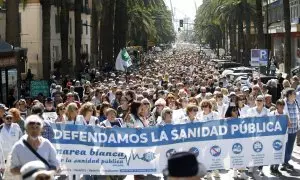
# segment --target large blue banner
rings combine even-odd
[[[167,158],[173,153],[181,151],[190,151],[196,154],[199,161],[203,163],[209,169],[223,169],[247,167],[282,163],[284,157],[287,126],[287,116],[275,116],[269,117],[219,120],[178,125],[170,125],[159,127],[139,129],[123,128],[109,128],[105,129],[100,127],[53,124],[55,136],[52,142],[55,146],[62,164],[63,173],[70,174],[89,174],[94,175],[98,174],[107,175],[134,174],[159,174],[166,166]]]

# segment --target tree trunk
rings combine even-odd
[[[20,47],[21,43],[20,32],[21,34],[20,24],[19,5],[19,1],[21,0],[6,0],[6,9],[7,7],[6,14],[6,42],[16,47]]]
[[[98,58],[98,45],[99,41],[98,30],[99,20],[99,16],[96,6],[97,8],[97,0],[93,0],[92,3],[92,7],[91,24],[91,53],[92,61],[91,63],[93,67],[96,67],[96,65],[99,59]]]
[[[283,2],[284,20],[285,31],[284,38],[284,56],[285,74],[286,72],[289,76],[291,73],[291,30],[290,13],[290,5],[289,0],[284,0]]]
[[[102,3],[103,3],[102,8],[103,6],[103,11],[102,18],[103,16],[101,23],[102,23],[101,30],[101,36],[102,46],[101,44],[102,50],[102,59],[104,63],[105,68],[108,70],[112,70],[114,63],[115,60],[113,58],[113,38],[114,12],[115,0],[103,0]]]
[[[71,60],[69,60],[68,55],[68,48],[69,42],[68,44],[69,32],[69,6],[67,2],[65,1],[61,1],[60,17],[61,31],[61,35],[60,33],[61,39],[61,50],[62,60],[61,71],[63,75],[69,75],[73,68]]]
[[[50,69],[51,65],[50,60],[50,40],[51,34],[50,30],[51,30],[50,26],[50,22],[51,2],[47,0],[42,0],[40,1],[42,8],[42,21],[43,19],[42,26],[42,54],[43,72],[43,77],[44,79],[49,80],[50,78]]]
[[[242,17],[237,17],[239,18],[238,23],[238,41],[237,56],[237,61],[241,63],[243,62],[243,59],[242,52],[241,52],[244,41],[243,34],[243,22]]]
[[[115,16],[114,31],[114,57],[116,58],[120,50],[121,49],[125,47],[126,47],[126,37],[128,26],[127,4],[127,0],[116,0]]]
[[[83,69],[83,65],[81,61],[81,50],[82,32],[82,23],[81,16],[82,4],[82,0],[75,0],[75,9],[74,13],[75,25],[75,63],[76,61],[75,68],[75,75],[78,77],[80,73]]]
[[[245,58],[243,62],[244,65],[248,66],[249,64],[250,59],[251,43],[251,25],[250,14],[249,16],[250,12],[250,8],[249,10],[247,0],[244,0],[244,7],[245,5],[244,11],[245,15],[244,13],[246,28],[246,35],[244,46],[245,44],[245,53],[244,51]]]
[[[265,48],[264,35],[263,28],[263,24],[262,7],[262,1],[260,0],[256,0],[256,12],[257,18],[256,16],[257,20],[256,18],[257,24],[257,32],[258,30],[257,36],[258,48],[261,49]]]

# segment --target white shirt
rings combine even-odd
[[[240,109],[239,110],[240,118],[243,118],[248,116],[247,113],[248,115],[248,110],[251,108],[247,105],[244,105],[244,107]]]
[[[105,127],[112,127],[111,124],[112,123],[108,120],[104,120],[104,121],[100,123],[100,126]],[[115,119],[117,120],[122,128],[125,127],[125,126],[122,119],[120,118]]]
[[[87,125],[86,121],[85,121],[83,116],[81,115],[79,115],[77,116],[75,121],[73,120],[68,120],[64,123],[66,124],[81,125]]]
[[[271,116],[286,115],[287,115],[287,112],[283,111],[283,114],[279,114],[277,110],[273,111],[268,114]]]
[[[219,114],[218,113],[218,112],[213,111],[210,113],[206,115],[204,115],[203,111],[202,111],[199,116],[199,119],[203,122],[205,122],[215,120],[219,120],[220,118]]]
[[[95,96],[93,96],[93,99],[92,97],[91,101],[95,106],[97,106],[101,104],[101,101]]]
[[[0,133],[0,143],[1,143],[4,155],[4,158],[7,159],[8,155],[12,148],[15,143],[21,138],[23,134],[18,124],[16,123],[12,123],[9,129],[9,131],[5,126],[5,124],[4,123]]]
[[[217,106],[219,117],[224,118],[228,107],[228,105],[226,105],[222,103],[222,104]]]
[[[200,122],[198,118],[197,120],[197,116],[193,121],[191,120],[190,119],[187,115],[185,118],[184,116],[184,118],[180,120],[179,124],[184,124],[191,123]]]
[[[256,106],[252,108],[250,108],[247,112],[247,117],[261,117],[268,116],[270,112],[269,109],[268,109],[264,107],[263,108],[261,112],[260,113],[257,111],[257,107]]]

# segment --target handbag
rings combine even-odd
[[[47,166],[49,170],[56,170],[56,167],[52,165],[49,164],[47,160],[46,160],[35,150],[33,148],[27,141],[23,140],[24,145],[40,160]]]

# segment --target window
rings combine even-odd
[[[60,16],[56,14],[55,17],[55,27],[56,33],[60,33]]]
[[[86,19],[86,35],[88,35],[88,21]]]
[[[72,34],[72,18],[69,18],[69,33]]]

